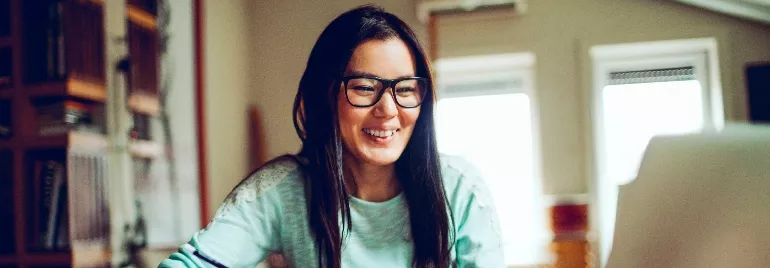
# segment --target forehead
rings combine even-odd
[[[353,73],[369,73],[382,78],[393,79],[408,76],[415,76],[416,70],[416,66],[414,57],[408,46],[402,40],[395,38],[391,38],[386,40],[368,40],[359,45],[354,51],[348,64],[346,71],[346,75]]]

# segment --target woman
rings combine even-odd
[[[375,6],[362,6],[342,14],[328,25],[313,48],[297,92],[294,108],[294,123],[303,145],[299,155],[281,157],[267,163],[234,189],[209,225],[195,235],[183,249],[194,248],[206,258],[182,249],[161,263],[162,267],[185,266],[189,267],[210,266],[204,259],[212,259],[229,267],[253,267],[270,253],[281,252],[290,267],[504,267],[495,213],[483,181],[460,162],[437,154],[433,118],[434,94],[429,63],[413,32],[403,21]]]

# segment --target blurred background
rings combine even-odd
[[[0,267],[154,266],[207,224],[230,190],[249,172],[274,156],[297,152],[301,145],[291,122],[291,110],[298,83],[315,40],[327,24],[339,14],[368,1],[128,0],[0,0],[0,219]],[[614,230],[618,186],[635,180],[642,154],[652,136],[718,130],[727,123],[770,123],[770,0],[395,0],[375,2],[406,21],[417,33],[434,64],[438,102],[436,118],[439,147],[442,153],[463,156],[481,169],[498,209],[507,263],[512,267],[603,267],[609,254]]]

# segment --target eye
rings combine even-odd
[[[397,88],[396,91],[399,94],[410,94],[414,92],[415,90],[415,88],[409,87],[400,87],[402,88]]]
[[[354,86],[353,89],[357,91],[364,91],[373,92],[375,88],[368,86],[358,85],[360,86]]]

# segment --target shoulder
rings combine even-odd
[[[441,154],[440,157],[441,169],[444,186],[447,193],[454,192],[458,190],[469,190],[476,187],[483,186],[484,184],[480,171],[472,164],[460,156]]]
[[[235,188],[227,199],[246,200],[252,199],[274,188],[282,182],[296,178],[300,176],[300,167],[296,160],[292,159],[293,156],[281,156],[270,161],[262,166],[247,177],[240,183]]]
[[[274,159],[268,162],[250,174],[233,189],[224,201],[222,205],[217,212],[217,217],[238,204],[245,203],[254,202],[261,198],[269,198],[269,196],[276,192],[282,187],[294,187],[294,184],[301,183],[301,179],[302,175],[301,168],[294,156],[286,155]]]
[[[441,163],[442,177],[446,194],[452,208],[456,211],[464,211],[471,206],[482,208],[493,207],[492,197],[486,184],[481,172],[472,164],[460,156],[440,155]],[[464,215],[454,215],[457,217]]]

